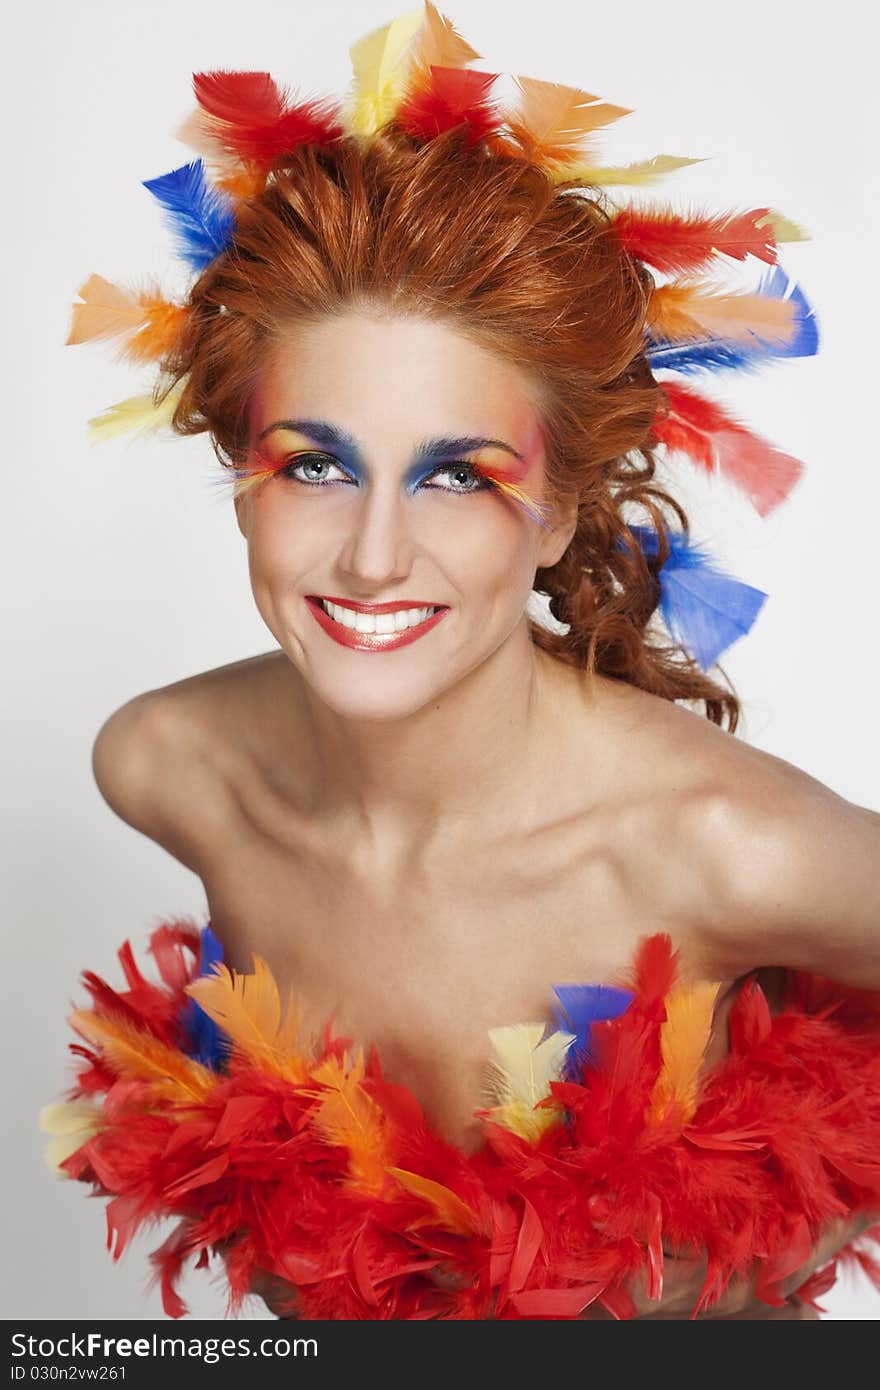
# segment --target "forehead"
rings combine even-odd
[[[332,420],[365,440],[387,436],[421,438],[427,433],[455,432],[518,437],[510,442],[517,446],[534,438],[538,427],[536,396],[526,375],[516,366],[449,325],[433,319],[350,312],[286,330],[272,346],[252,400],[251,423],[256,433],[273,419],[286,415],[311,416]]]

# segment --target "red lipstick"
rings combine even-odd
[[[317,596],[306,595],[306,603],[320,625],[328,635],[339,644],[355,650],[384,652],[396,649],[416,640],[438,624],[448,610],[448,606],[440,606],[422,622],[397,632],[387,634],[359,632],[336,621],[326,612]],[[368,614],[392,613],[401,610],[435,606],[429,603],[407,600],[376,604],[362,603],[327,595],[323,597],[332,603]]]
[[[408,609],[434,607],[447,607],[444,605],[436,605],[431,601],[414,599],[380,603],[369,603],[355,601],[347,598],[330,595],[308,595],[307,598],[317,600],[322,598],[331,603],[367,614],[380,614],[394,612]]]

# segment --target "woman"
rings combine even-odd
[[[880,820],[792,766],[736,740],[737,697],[701,671],[693,643],[663,636],[655,617],[687,517],[653,478],[663,418],[683,428],[684,395],[654,379],[644,341],[654,281],[597,200],[563,195],[538,164],[534,118],[500,136],[474,86],[455,122],[440,77],[475,56],[427,5],[418,54],[435,67],[369,135],[302,135],[265,169],[238,129],[234,234],[201,270],[163,359],[178,433],[206,432],[235,480],[234,503],[258,610],[278,646],[268,653],[140,695],[107,720],[94,747],[95,778],[112,809],[200,875],[227,966],[244,975],[257,955],[298,999],[302,1031],[317,1036],[329,1017],[344,1036],[375,1045],[388,1079],[418,1097],[430,1126],[466,1157],[483,1145],[489,1032],[518,1019],[546,1020],[554,980],[619,984],[646,937],[668,933],[684,979],[715,982],[704,1072],[728,1053],[727,1019],[744,982],[756,975],[773,1009],[781,1009],[786,969],[830,977],[844,986],[880,989],[877,881],[870,868],[880,843]],[[790,1295],[870,1222],[849,1211],[794,1253],[773,1305],[755,1296],[755,1279],[737,1279],[700,1316],[815,1318],[814,1306]],[[629,1284],[638,1316],[690,1317],[704,1284],[705,1265],[665,1243],[665,1285],[639,1272]],[[197,79],[204,137],[233,144],[230,106],[218,127],[221,73]],[[274,1273],[254,1282],[279,1312],[292,1315],[290,1283]],[[549,595],[554,631],[527,614],[531,590]],[[765,511],[794,480],[749,482]],[[584,1298],[581,1317],[627,1315],[611,1298]],[[667,344],[694,336],[655,316]],[[657,544],[634,544],[648,518]],[[443,105],[449,127],[423,131]]]

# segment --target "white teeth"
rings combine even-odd
[[[366,633],[391,634],[419,624],[427,619],[437,608],[430,606],[380,614],[367,614],[355,611],[322,598],[320,602],[331,618],[349,628]]]

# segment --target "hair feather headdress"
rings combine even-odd
[[[663,389],[663,406],[652,425],[653,438],[671,454],[683,454],[706,473],[722,475],[764,517],[788,496],[804,468],[685,380],[709,371],[754,372],[769,364],[818,352],[815,310],[777,261],[779,244],[806,239],[806,231],[781,213],[767,207],[711,214],[653,205],[617,205],[606,194],[610,186],[646,187],[699,159],[661,154],[617,168],[601,163],[601,132],[630,111],[576,87],[517,75],[514,104],[502,108],[491,95],[499,74],[469,67],[479,56],[429,0],[422,5],[359,39],[351,46],[352,78],[345,100],[298,98],[265,72],[217,71],[193,74],[196,109],[175,132],[199,157],[143,184],[162,207],[180,256],[196,277],[234,242],[238,205],[264,189],[275,159],[304,143],[326,145],[353,134],[368,139],[393,119],[416,140],[427,142],[456,127],[500,157],[526,160],[544,169],[552,184],[598,189],[627,255],[669,278],[652,289],[646,309],[645,356]],[[673,537],[668,557],[659,570],[660,612],[673,637],[706,669],[752,625],[767,595],[721,572],[685,532]],[[115,338],[129,361],[155,364],[172,351],[187,327],[189,306],[164,298],[156,285],[136,292],[92,274],[80,290],[67,343]],[[130,432],[146,433],[170,422],[186,382],[185,376],[172,389],[128,398],[88,422],[93,442]],[[752,257],[766,267],[754,288],[745,292],[711,276],[731,260],[745,263]],[[541,526],[545,509],[508,478],[492,476],[498,487]],[[630,535],[648,557],[658,554],[657,532],[648,526],[632,526]],[[260,482],[272,470],[258,466],[236,473],[236,493]]]

